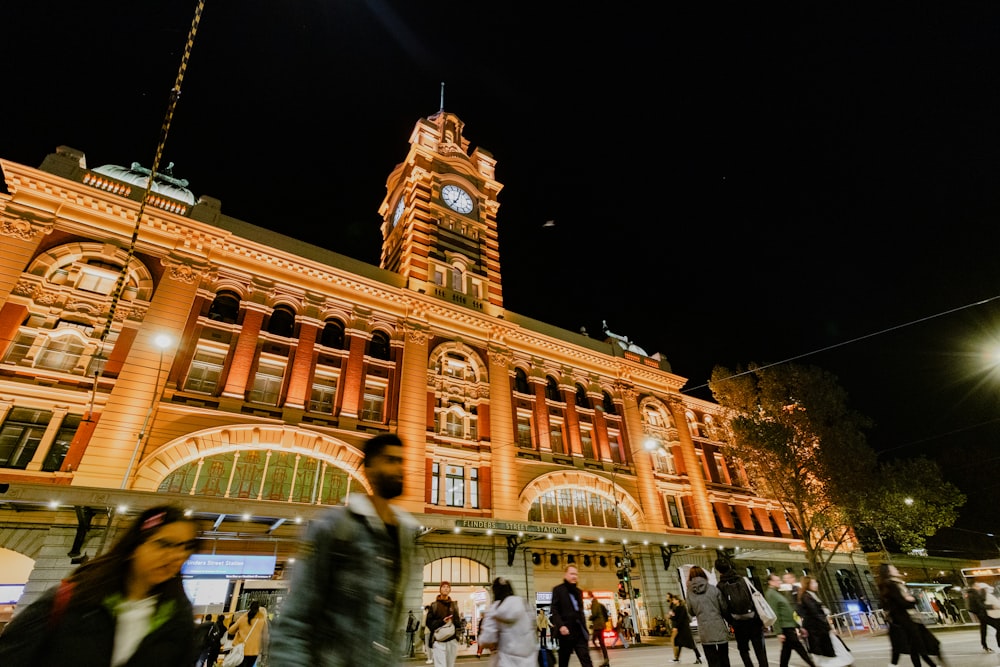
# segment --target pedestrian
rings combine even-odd
[[[582,667],[593,667],[589,652],[589,634],[584,613],[582,592],[578,587],[578,568],[574,565],[568,565],[565,569],[563,582],[552,589],[552,620],[553,632],[558,640],[558,659],[559,667],[567,667],[572,653],[575,653]]]
[[[621,643],[625,649],[629,649],[629,643],[627,637],[626,624],[627,613],[623,609],[618,615],[617,621],[613,625],[613,629],[615,633],[615,639],[612,645],[612,649],[620,643]]]
[[[18,612],[0,634],[0,665],[60,667],[174,667],[193,664],[197,656],[193,610],[182,585],[181,566],[198,547],[197,526],[179,507],[160,505],[143,511],[107,552],[80,565],[65,579]]]
[[[828,617],[829,613],[818,596],[819,584],[818,580],[804,575],[797,597],[796,610],[802,620],[802,625],[808,641],[808,650],[812,655],[827,658],[834,658],[836,654],[833,644]]]
[[[411,658],[414,657],[415,649],[415,636],[420,626],[420,621],[415,618],[412,610],[408,610],[407,622],[405,630],[407,635],[407,645],[405,651],[406,655]]]
[[[778,639],[782,646],[779,661],[780,667],[788,667],[791,655],[793,650],[811,667],[817,666],[798,637],[798,624],[795,619],[792,604],[786,594],[780,590],[783,585],[782,578],[772,572],[768,577],[768,587],[765,593],[765,598],[777,616],[774,627],[779,633]],[[793,588],[791,584],[786,584],[789,591]]]
[[[898,571],[894,566],[884,563],[879,566],[877,584],[882,606],[889,619],[889,633],[891,649],[891,665],[896,665],[901,654],[909,654],[913,667],[920,667],[921,659],[931,666],[936,664],[930,656],[940,655],[940,643],[926,627],[912,618],[910,610],[915,610],[917,601],[909,592]]]
[[[195,642],[196,650],[198,654],[193,667],[205,667],[206,663],[210,636],[215,627],[215,623],[211,614],[206,614],[200,623],[195,627]]]
[[[987,627],[993,627],[995,631],[994,640],[1000,649],[1000,622],[991,616],[987,603],[987,593],[993,590],[987,583],[977,583],[966,590],[966,600],[969,611],[976,619],[979,625],[979,631],[981,643],[984,652],[990,653],[994,652],[987,646]]]
[[[946,597],[943,604],[951,623],[954,624],[959,622],[959,612],[954,600],[950,597]]]
[[[224,614],[219,614],[216,618],[213,631],[211,635],[210,644],[206,658],[206,667],[216,667],[221,649],[223,638],[228,633],[228,628]]]
[[[604,634],[608,619],[607,611],[603,604],[590,591],[591,605],[591,610],[590,619],[592,624],[591,629],[591,641],[595,647],[601,650],[603,661],[600,667],[609,667],[609,657],[605,641]]]
[[[673,624],[672,639],[674,654],[673,662],[679,662],[681,648],[688,648],[694,651],[696,656],[696,664],[702,664],[701,654],[695,642],[691,628],[691,621],[685,601],[672,594],[667,594],[670,606],[670,616]]]
[[[715,563],[715,568],[719,576],[717,587],[727,599],[729,610],[728,620],[733,629],[739,654],[745,667],[755,667],[750,657],[750,646],[752,645],[759,667],[768,667],[763,624],[756,611],[750,591],[752,585],[748,579],[739,575],[733,568],[729,560],[724,558],[718,558]]]
[[[454,667],[457,654],[459,634],[462,626],[462,618],[457,602],[450,597],[451,585],[449,581],[443,581],[439,586],[439,594],[431,604],[426,621],[429,635],[434,667]],[[440,639],[436,630],[450,623],[454,629],[450,636]]]
[[[540,648],[548,648],[547,632],[551,625],[549,618],[544,609],[540,608],[537,612],[536,617],[536,627],[538,631],[539,642]]]
[[[538,663],[538,649],[534,641],[535,622],[525,601],[515,595],[510,580],[499,576],[492,583],[493,602],[484,615],[482,640],[495,657],[493,661],[493,667],[535,667]]]
[[[253,600],[250,604],[247,613],[239,617],[229,628],[229,633],[233,635],[233,646],[243,645],[244,659],[239,667],[254,667],[267,642],[263,639],[269,635],[267,609],[260,606],[259,601]]]
[[[403,492],[403,443],[395,434],[380,434],[365,442],[363,468],[372,491],[370,495],[351,493],[345,506],[329,508],[321,517],[310,522],[303,546],[293,569],[291,586],[271,634],[268,667],[328,667],[332,665],[362,664],[368,667],[396,667],[399,663],[399,632],[403,627],[403,586],[408,582],[418,524],[409,514],[390,503]]]
[[[426,658],[425,663],[428,664],[433,664],[433,658],[430,646],[430,633],[427,628],[426,622],[427,616],[430,611],[430,605],[425,605],[423,609],[423,620],[421,633],[423,650]]]
[[[688,586],[687,605],[689,613],[698,619],[699,639],[709,667],[731,667],[728,651],[729,627],[726,617],[728,613],[728,603],[717,587],[709,583],[707,573],[700,566],[691,566],[688,575]]]

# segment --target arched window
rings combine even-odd
[[[389,337],[384,331],[379,330],[373,333],[369,346],[369,356],[386,361],[390,360],[390,351],[391,349]]]
[[[68,333],[57,337],[50,338],[48,342],[38,356],[35,363],[36,367],[51,370],[69,372],[73,370],[79,362],[85,348],[83,340],[74,333]]]
[[[526,394],[531,394],[526,372],[520,368],[515,368],[515,392]]]
[[[236,293],[229,291],[220,291],[216,296],[209,309],[208,316],[209,319],[229,324],[235,324],[238,318],[241,299]]]
[[[603,393],[603,406],[604,412],[608,414],[614,415],[616,414],[615,405],[613,400],[610,394],[606,390]]]
[[[557,381],[552,377],[548,375],[546,383],[546,398],[553,401],[562,402],[562,398]]]
[[[270,315],[267,327],[267,331],[272,334],[288,338],[293,336],[295,320],[295,313],[290,307],[282,305],[276,307]]]
[[[343,349],[345,336],[345,328],[343,323],[335,319],[331,319],[326,321],[325,325],[320,338],[320,344],[325,347],[336,349]]]
[[[591,406],[590,401],[585,388],[581,384],[577,384],[576,389],[575,402],[578,407],[589,409]]]
[[[603,527],[616,528],[620,518],[622,528],[631,529],[631,521],[621,507],[616,505],[612,499],[589,490],[564,486],[556,489],[550,489],[535,499],[529,509],[528,520],[555,524]]]

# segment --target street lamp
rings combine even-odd
[[[630,611],[630,623],[632,627],[635,644],[642,643],[636,617],[638,612],[637,605],[633,603],[634,598],[630,573],[631,568],[630,564],[631,556],[627,548],[627,539],[623,533],[621,513],[616,483],[616,470],[612,462],[611,479],[615,505],[616,522],[620,537],[622,552],[622,567],[615,573],[624,585],[625,595]]]
[[[137,437],[134,449],[120,487],[123,491],[126,488],[145,436],[148,425],[159,398],[159,384],[163,366],[164,352],[174,344],[172,337],[164,333],[159,333],[153,339],[153,344],[159,351],[159,359],[157,368],[156,381],[154,385],[154,393]]]

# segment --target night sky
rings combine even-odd
[[[443,80],[446,109],[465,121],[465,138],[494,154],[501,183],[499,229],[506,308],[572,330],[600,336],[602,321],[650,353],[662,352],[695,395],[709,397],[704,386],[713,367],[798,360],[834,372],[856,408],[876,422],[868,441],[886,456],[931,455],[971,498],[952,537],[993,531],[1000,494],[1000,371],[989,372],[987,342],[1000,342],[1000,230],[1000,5],[992,2],[888,3],[639,3],[206,0],[163,158],[195,194],[220,198],[224,213],[377,265],[385,177],[405,155],[414,122],[438,111]],[[85,151],[89,165],[151,163],[196,4],[178,0],[82,3],[35,0],[2,9],[0,157],[36,166],[60,144]]]

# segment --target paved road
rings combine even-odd
[[[961,629],[935,633],[941,642],[944,656],[948,667],[1000,667],[1000,652],[985,654],[980,647],[978,629]],[[673,648],[660,641],[648,641],[641,645],[626,650],[619,647],[610,651],[611,667],[671,667],[675,664],[694,664],[694,653],[688,649],[683,649],[680,663],[672,663]],[[844,639],[856,657],[855,667],[887,667],[890,657],[889,640],[885,634],[873,636],[863,636]],[[780,644],[776,638],[769,638],[766,643],[770,667],[779,667]],[[736,650],[735,642],[730,642],[729,656],[732,667],[742,667],[742,662]],[[478,662],[487,667],[488,656],[483,656],[481,661],[477,660],[473,649],[470,654],[462,655],[460,662],[469,667],[469,661]],[[794,653],[789,667],[804,667],[805,663]],[[415,667],[424,663],[423,659],[403,662],[408,667]],[[907,656],[902,656],[898,667],[910,667],[911,663]],[[591,651],[595,666],[600,664],[599,653]],[[579,663],[574,656],[570,662],[570,667],[579,667]],[[993,646],[994,636],[992,630],[989,634],[990,645]]]

